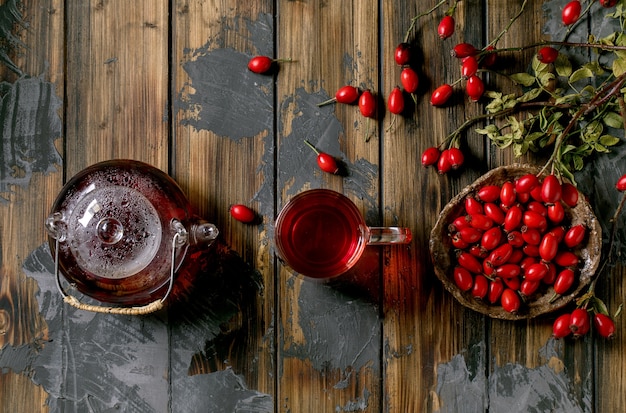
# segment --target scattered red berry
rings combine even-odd
[[[368,90],[366,90],[360,95],[358,103],[359,109],[361,113],[364,117],[371,118],[375,117],[376,113],[376,100],[373,94]]]
[[[320,169],[325,172],[332,174],[338,173],[339,169],[335,158],[328,154],[323,152],[318,151],[308,140],[303,141],[317,154],[317,163]]]
[[[256,220],[256,213],[250,208],[245,205],[241,204],[235,204],[230,207],[229,211],[232,217],[237,220],[244,223],[250,223]]]
[[[484,84],[481,78],[476,75],[471,75],[468,79],[466,83],[466,92],[472,101],[478,101],[482,96],[485,90]]]
[[[336,102],[344,104],[352,104],[356,102],[359,97],[360,93],[359,89],[353,86],[347,85],[342,87],[337,90],[334,97],[328,100],[322,102],[317,105],[322,106],[332,103]]]
[[[571,207],[575,207],[578,201],[579,195],[578,189],[572,184],[568,182],[562,182],[562,192],[561,199],[567,206]]]
[[[392,90],[388,98],[387,106],[390,112],[394,114],[400,114],[403,112],[405,104],[404,100],[404,96],[401,89],[396,86]]]
[[[441,153],[439,149],[436,147],[428,147],[422,154],[421,162],[424,167],[427,167],[436,164],[439,158]]]
[[[268,72],[271,68],[274,61],[273,59],[267,56],[256,56],[249,60],[248,65],[248,69],[254,73],[263,74]]]
[[[444,84],[435,89],[436,90],[432,93],[430,101],[431,105],[436,106],[443,106],[449,100],[453,93],[453,88],[448,84]]]
[[[441,39],[446,39],[453,35],[455,28],[455,22],[453,16],[447,15],[443,17],[438,26],[438,34]]]
[[[582,308],[575,308],[570,315],[570,329],[576,338],[577,337],[582,336],[588,332],[590,327],[590,323],[589,314],[587,310]]]
[[[623,174],[618,180],[616,184],[616,189],[621,192],[626,191],[626,174]]]
[[[437,169],[439,174],[444,174],[448,172],[452,169],[452,166],[450,162],[448,154],[449,154],[449,150],[447,149],[442,151],[437,161]]]
[[[402,71],[400,77],[402,85],[405,91],[409,93],[414,93],[417,91],[419,84],[419,77],[415,71],[410,67],[405,67]]]
[[[397,45],[395,50],[394,57],[396,63],[401,66],[409,64],[411,58],[411,54],[410,45],[404,42]]]
[[[545,46],[540,49],[537,54],[537,57],[539,61],[546,64],[552,63],[557,60],[558,54],[558,50],[554,48],[549,46]]]
[[[558,317],[553,324],[553,337],[558,339],[566,337],[571,334],[570,325],[571,316],[568,312]]]
[[[448,158],[451,165],[452,169],[457,169],[463,164],[464,160],[464,155],[462,151],[458,148],[457,147],[453,147],[448,149]]]
[[[478,62],[475,56],[468,56],[462,59],[461,69],[461,73],[462,77],[466,79],[476,74],[478,70]]]
[[[460,43],[456,45],[455,45],[451,53],[453,57],[462,58],[466,58],[464,57],[476,55],[478,51],[472,44],[468,43]]]
[[[593,320],[595,329],[601,337],[607,338],[609,339],[614,337],[615,331],[615,324],[612,318],[607,315],[600,313],[596,313]]]
[[[562,11],[562,21],[564,25],[568,26],[573,24],[577,22],[580,16],[582,8],[581,2],[577,0],[573,0],[565,5]]]

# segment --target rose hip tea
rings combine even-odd
[[[409,243],[411,238],[410,231],[405,228],[371,228],[366,225],[356,205],[342,194],[330,190],[319,189],[302,192],[287,203],[277,218],[275,230],[275,240],[278,253],[282,260],[296,272],[314,278],[328,278],[342,274],[353,266],[361,256],[366,245],[375,244]]]

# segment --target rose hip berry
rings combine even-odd
[[[250,223],[256,220],[256,213],[250,208],[245,205],[241,204],[233,204],[229,209],[230,215],[235,219],[241,222],[246,223]]]
[[[558,54],[558,50],[554,48],[549,46],[545,46],[540,49],[537,54],[537,57],[539,61],[546,64],[551,63],[552,63],[557,60]]]
[[[415,93],[419,86],[419,77],[417,73],[410,67],[405,67],[401,72],[400,77],[402,86],[406,92],[411,93]]]
[[[394,57],[395,62],[400,66],[409,64],[411,57],[411,52],[410,45],[405,42],[398,44],[395,50]]]
[[[453,88],[448,84],[443,84],[435,89],[431,96],[430,103],[434,106],[441,106],[445,105],[452,95],[453,93]]]
[[[452,147],[448,149],[448,156],[452,169],[458,169],[464,162],[464,155],[462,151],[458,148],[456,147]]]
[[[438,36],[442,39],[448,38],[454,34],[455,26],[455,22],[453,17],[449,15],[445,15],[441,20],[438,26]]]
[[[436,147],[430,147],[425,150],[422,154],[421,162],[424,167],[427,167],[436,164],[438,160],[441,153],[439,149]]]
[[[626,174],[623,174],[618,180],[616,184],[616,189],[621,192],[626,191]]]
[[[511,313],[517,313],[521,306],[521,298],[517,292],[507,287],[502,293],[500,298],[503,309]]]
[[[466,92],[470,99],[475,102],[479,100],[483,96],[485,89],[484,83],[481,78],[476,75],[471,75],[468,79],[466,83]]]
[[[615,324],[612,318],[602,313],[596,313],[593,320],[594,326],[599,335],[602,337],[610,339],[613,338],[615,331]]]
[[[388,99],[387,106],[390,112],[394,114],[400,114],[403,112],[405,104],[404,100],[404,96],[401,89],[397,86],[392,89]]]
[[[340,171],[336,161],[334,157],[326,153],[318,151],[308,140],[303,141],[317,154],[317,163],[320,169],[325,172],[332,174],[336,174]]]
[[[575,308],[570,315],[570,322],[569,327],[572,332],[575,336],[581,336],[585,334],[589,331],[590,325],[589,315],[587,310],[582,308]]]
[[[467,79],[476,74],[478,70],[478,62],[475,56],[468,56],[462,59],[461,70],[461,74],[463,78]]]
[[[322,102],[317,105],[322,106],[332,103],[336,102],[344,104],[352,104],[356,102],[359,97],[360,92],[358,88],[350,85],[347,85],[342,87],[337,90],[334,97],[328,100]]]
[[[553,332],[552,334],[554,338],[558,339],[566,337],[571,334],[570,325],[571,315],[568,313],[560,315],[553,324]]]
[[[453,57],[462,58],[475,55],[479,52],[478,51],[472,44],[468,43],[460,43],[456,45],[455,45],[451,53]]]
[[[372,118],[376,116],[376,100],[373,94],[368,90],[366,90],[361,93],[358,102],[359,109],[362,115],[367,118]]]
[[[256,56],[250,59],[247,66],[249,70],[255,73],[259,74],[263,74],[268,72],[271,68],[273,64],[274,60],[267,56]]]
[[[573,0],[566,4],[562,11],[562,21],[564,25],[568,26],[573,24],[577,22],[580,16],[582,8],[581,2],[577,0]]]

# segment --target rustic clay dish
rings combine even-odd
[[[578,282],[574,285],[569,293],[551,301],[554,294],[552,287],[543,290],[522,306],[519,312],[515,314],[505,311],[500,305],[492,305],[487,301],[477,300],[471,296],[470,292],[463,292],[457,287],[452,278],[452,274],[455,250],[452,245],[448,233],[448,224],[464,212],[464,198],[476,193],[479,188],[491,184],[501,184],[506,181],[515,179],[528,173],[538,174],[539,168],[528,165],[513,164],[515,165],[499,167],[490,171],[465,188],[448,203],[441,212],[431,234],[429,245],[436,276],[440,279],[446,289],[463,305],[492,318],[514,320],[531,318],[554,311],[564,306],[579,296],[585,289],[591,281],[600,262],[602,241],[601,228],[590,206],[581,193],[577,205],[573,208],[566,207],[566,219],[571,220],[571,225],[584,224],[588,230],[587,243],[576,251],[579,255],[581,262],[578,273]]]

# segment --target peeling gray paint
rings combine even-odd
[[[28,185],[34,173],[48,173],[56,171],[55,165],[60,165],[62,161],[61,157],[54,145],[54,141],[62,135],[62,127],[59,111],[62,105],[61,100],[57,97],[54,84],[45,81],[40,77],[22,77],[12,84],[4,82],[0,83],[0,118],[4,120],[0,130],[0,202],[8,200],[1,194],[11,191],[11,186],[19,186],[24,187]]]
[[[298,326],[303,335],[303,343],[283,343],[284,356],[308,360],[316,370],[339,369],[345,372],[350,369],[357,371],[369,364],[374,369],[378,369],[380,355],[381,323],[379,319],[378,308],[374,305],[361,299],[348,297],[336,289],[322,283],[304,282],[300,287],[298,314]],[[341,387],[341,382],[334,384]]]
[[[441,413],[471,413],[487,411],[491,413],[574,413],[591,411],[591,392],[583,397],[583,406],[574,396],[575,384],[568,375],[562,360],[563,354],[562,341],[551,339],[538,351],[545,363],[533,368],[514,363],[507,363],[501,366],[493,366],[491,374],[486,378],[485,347],[484,343],[478,344],[468,351],[454,356],[450,361],[437,365],[437,379],[436,392],[431,401],[435,411]]]
[[[77,310],[63,303],[53,276],[54,266],[47,243],[32,252],[22,267],[26,275],[35,279],[40,289],[36,296],[40,312],[48,324],[49,336],[47,341],[27,346],[14,347],[6,346],[0,350],[0,369],[28,375],[49,394],[48,403],[51,412],[92,411],[165,412],[172,401],[172,411],[244,411],[266,412],[272,411],[272,397],[246,388],[242,378],[235,375],[232,369],[191,377],[187,374],[193,354],[222,335],[222,324],[239,311],[244,311],[243,318],[255,316],[249,312],[253,304],[247,305],[239,301],[256,294],[261,286],[253,271],[233,253],[222,259],[215,269],[218,279],[231,281],[218,285],[209,273],[206,280],[195,285],[200,289],[193,298],[198,300],[189,304],[186,312],[180,311],[169,317],[164,311],[143,317],[98,314]],[[216,410],[204,410],[208,399]],[[176,398],[170,402],[170,386]],[[242,330],[236,334],[246,337],[248,332]]]
[[[266,131],[272,131],[274,119],[274,72],[266,74],[257,74],[247,70],[247,64],[253,53],[273,56],[273,22],[270,15],[260,14],[255,21],[246,21],[249,39],[254,45],[254,51],[240,51],[224,47],[224,41],[227,32],[234,31],[238,36],[242,35],[239,28],[240,20],[236,19],[232,21],[225,19],[221,20],[222,32],[198,49],[187,51],[186,61],[182,65],[190,80],[179,93],[175,108],[184,113],[180,125],[192,126],[197,130],[206,130],[236,141],[255,136]]]

